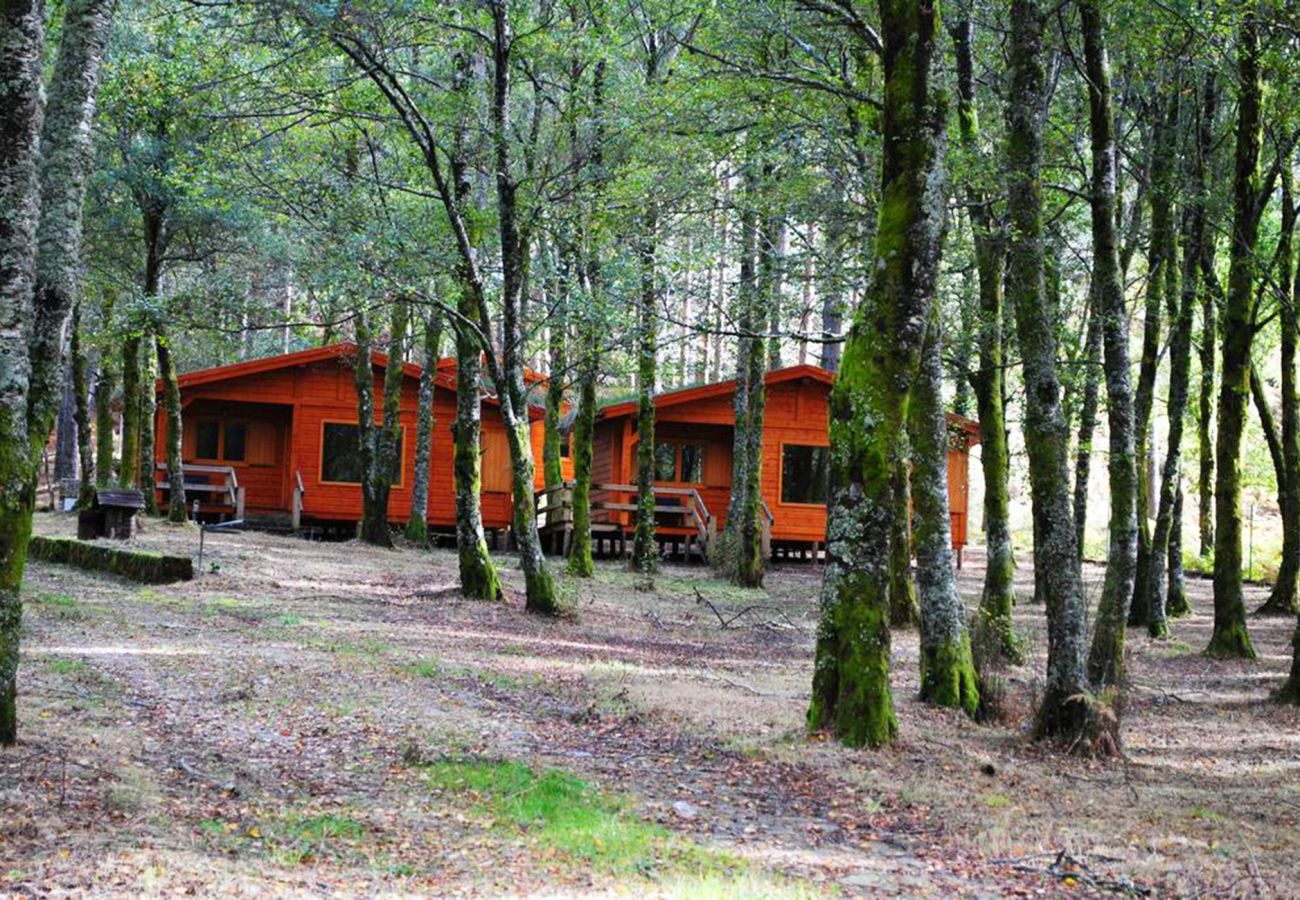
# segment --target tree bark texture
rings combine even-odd
[[[1119,263],[1116,227],[1116,170],[1118,162],[1111,105],[1109,72],[1100,0],[1080,0],[1080,12],[1083,25],[1085,62],[1089,85],[1092,156],[1091,200],[1093,247],[1093,276],[1098,313],[1102,315],[1103,347],[1109,433],[1108,465],[1110,505],[1107,565],[1088,665],[1089,677],[1097,690],[1118,685],[1123,678],[1124,646],[1128,608],[1133,598],[1138,540],[1137,471],[1139,460],[1135,452],[1134,403],[1128,353],[1129,327]]]
[[[168,520],[174,523],[187,522],[186,496],[182,460],[182,405],[177,372],[172,359],[169,338],[164,334],[160,324],[155,337],[160,377],[163,385],[166,420],[165,445],[166,468],[169,485],[169,497]]]
[[[827,554],[808,724],[814,729],[829,728],[848,746],[878,746],[892,741],[898,729],[890,691],[889,581],[892,522],[897,513],[892,476],[899,462],[909,400],[919,370],[925,335],[935,297],[944,210],[945,103],[936,81],[940,58],[938,9],[932,4],[906,0],[880,0],[884,78],[882,186],[871,288],[854,318],[830,399],[830,497],[828,505]]]
[[[1224,302],[1216,454],[1214,576],[1214,630],[1206,652],[1214,657],[1255,659],[1255,653],[1246,628],[1242,578],[1242,549],[1240,499],[1240,456],[1250,375],[1251,349],[1255,315],[1255,257],[1260,215],[1259,167],[1262,87],[1259,66],[1258,22],[1254,8],[1246,7],[1237,41],[1238,100],[1229,281]]]
[[[436,310],[430,312],[424,323],[424,364],[419,381],[415,456],[411,508],[405,530],[405,537],[414,543],[425,544],[428,540],[427,512],[432,449],[435,422],[435,384],[442,334],[442,314]]]

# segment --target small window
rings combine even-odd
[[[569,433],[561,435],[560,444],[560,450],[561,458],[567,459],[572,457],[572,432]]]
[[[661,442],[656,445],[655,458],[655,481],[675,481],[676,472],[677,444],[669,442]]]
[[[196,459],[213,460],[219,460],[220,423],[215,420],[201,420],[196,422],[196,436],[195,455]]]
[[[824,446],[784,445],[782,449],[781,502],[796,504],[826,504],[828,495],[829,473],[829,448]]]
[[[323,430],[322,455],[320,481],[327,482],[360,484],[361,480],[360,438],[358,424],[325,422]],[[399,487],[404,447],[404,430],[402,428],[396,458],[396,470],[393,474],[393,485]]]
[[[678,442],[661,442],[656,445],[655,480],[662,481],[698,484],[703,482],[703,463],[704,445]]]
[[[234,462],[245,461],[245,452],[247,427],[244,423],[226,422],[224,429],[224,445],[222,455],[224,461]]]
[[[679,481],[690,483],[703,483],[703,446],[695,444],[683,444],[681,448]]]

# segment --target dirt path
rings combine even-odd
[[[983,728],[916,703],[916,636],[900,633],[894,648],[902,740],[886,752],[854,752],[804,737],[818,569],[788,566],[771,574],[767,592],[740,591],[690,568],[666,567],[654,592],[639,591],[618,564],[605,564],[592,583],[564,582],[576,619],[549,623],[522,614],[519,600],[491,607],[455,596],[454,555],[231,533],[210,538],[204,576],[191,583],[151,589],[58,567],[31,566],[22,668],[24,744],[0,758],[0,790],[6,810],[0,866],[7,887],[16,891],[244,894],[658,894],[672,896],[804,896],[822,893],[975,896],[1086,890],[1089,878],[1168,892],[1292,895],[1300,800],[1298,715],[1265,702],[1287,662],[1290,622],[1251,620],[1261,659],[1256,664],[1214,663],[1197,654],[1208,638],[1208,616],[1178,621],[1172,642],[1133,635],[1124,734],[1128,763],[1093,764],[1061,757],[1026,742],[1022,733],[1045,647],[1040,608],[1020,606],[1017,619],[1034,652],[1030,665],[1007,673],[1010,723]],[[137,544],[191,553],[195,534],[155,524]],[[551,787],[565,793],[559,812],[523,806]],[[1208,611],[1207,586],[1193,582],[1193,604]],[[553,768],[581,782],[530,780]],[[68,521],[42,517],[40,531],[67,531]],[[967,566],[963,587],[978,590],[979,567]]]

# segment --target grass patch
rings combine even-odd
[[[739,863],[674,837],[664,827],[637,818],[626,800],[600,792],[579,778],[558,769],[535,770],[516,761],[443,761],[426,766],[427,780],[432,789],[469,797],[473,811],[499,828],[523,832],[529,840],[572,865],[589,867],[603,873],[663,876],[665,870],[698,877],[727,874],[738,869]]]
[[[421,678],[434,678],[442,674],[442,669],[438,661],[430,659],[431,660],[420,660],[403,667],[403,671],[410,675]]]
[[[292,614],[286,614],[280,616],[275,620],[277,625],[288,627],[296,627],[302,624],[302,617]]]
[[[1007,795],[999,793],[990,793],[985,795],[984,800],[986,806],[991,809],[1000,809],[1010,806],[1010,800]]]
[[[48,661],[47,665],[51,671],[57,674],[74,676],[84,674],[90,671],[90,667],[83,660],[63,658],[53,658]]]
[[[48,592],[43,592],[27,598],[26,602],[37,609],[43,614],[66,620],[79,620],[85,618],[89,612],[80,602],[70,595]]]

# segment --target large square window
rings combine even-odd
[[[829,447],[787,444],[782,447],[781,502],[796,504],[826,504],[828,497],[829,473]]]

